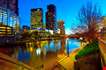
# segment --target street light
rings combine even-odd
[[[82,37],[78,38],[80,39],[80,44],[82,48],[83,45],[82,44],[83,38]]]
[[[69,39],[66,39],[67,49],[67,54],[69,58]]]

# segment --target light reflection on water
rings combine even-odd
[[[49,45],[48,43],[46,46],[43,47],[46,49],[46,52],[52,51],[50,52],[55,52],[61,48],[60,43],[60,41],[57,41],[55,44],[55,41],[51,41]]]
[[[43,51],[42,51],[45,55],[47,52],[52,52],[61,51],[62,46],[64,51],[66,48],[66,51],[70,52],[69,53],[73,50],[79,47],[80,46],[80,42],[76,39],[69,39],[68,41],[64,39],[65,40],[57,40],[49,41],[46,45],[42,46],[41,51],[42,49],[43,47]],[[29,62],[32,57],[32,53],[31,54],[30,50],[28,50],[29,48],[26,49],[26,50],[22,50],[22,48],[19,48],[18,51],[17,58],[20,62],[21,61]],[[32,48],[35,50],[33,52],[35,53],[33,55],[36,56],[37,56],[36,52],[36,48]],[[65,43],[65,44],[64,45],[64,43]]]

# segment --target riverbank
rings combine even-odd
[[[80,47],[73,50],[69,55],[69,58],[67,54],[58,54],[57,57],[58,58],[57,62],[61,65],[67,70],[74,70],[74,64],[76,60],[75,57],[79,51],[85,47],[86,44],[87,46],[88,42],[81,42]]]
[[[67,70],[74,70],[74,66],[75,58],[76,55],[80,49],[81,48],[78,48],[74,50],[69,54],[69,56],[66,54],[58,54],[57,57],[57,62],[61,65]]]
[[[97,40],[95,40],[85,46],[84,48],[80,50],[76,56],[76,60],[74,66],[75,64],[75,70],[102,70],[101,61],[100,51],[99,48],[99,44]]]

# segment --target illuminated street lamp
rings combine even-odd
[[[80,39],[80,44],[82,48],[83,45],[82,43],[83,39],[82,37],[78,38]]]
[[[69,58],[69,39],[66,39],[67,49],[67,54]]]

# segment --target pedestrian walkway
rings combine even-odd
[[[83,48],[81,46],[80,48],[78,48],[72,51],[69,55],[69,56],[66,54],[58,54],[57,57],[57,62],[61,65],[67,70],[74,70],[74,62],[76,61],[75,58],[75,57],[78,52],[79,51]],[[83,47],[86,45],[84,43]],[[86,42],[86,44],[87,44],[87,43]]]
[[[70,56],[68,57],[67,55],[63,54],[59,54],[57,57],[57,62],[61,65],[67,70],[74,70],[74,61],[72,61]]]

